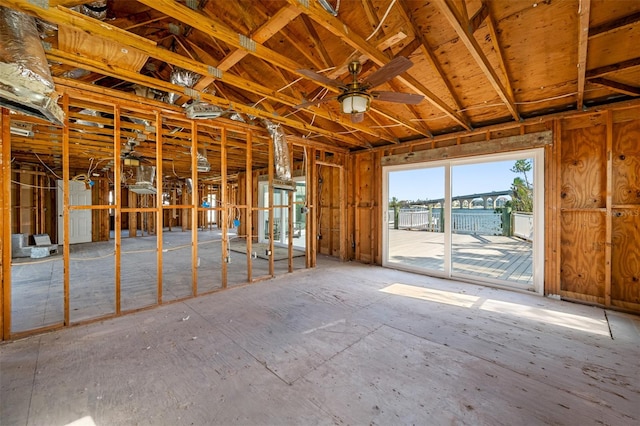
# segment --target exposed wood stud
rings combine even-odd
[[[222,234],[221,254],[222,258],[221,271],[222,288],[226,289],[228,285],[228,262],[227,257],[230,250],[228,238],[228,214],[229,208],[228,191],[228,183],[227,179],[228,175],[228,162],[227,132],[225,127],[220,129],[221,168],[220,191],[220,203],[222,208],[219,212],[219,219],[221,223],[219,226]],[[195,152],[191,155],[195,158]]]
[[[11,236],[11,153],[10,114],[8,109],[4,108],[0,108],[0,129],[1,133],[0,146],[0,182],[2,185],[2,197],[0,197],[0,224],[2,232],[1,260],[2,264],[0,274],[1,281],[0,304],[0,340],[4,340],[10,337],[11,333],[11,295],[12,291],[11,276],[11,239],[7,236]]]
[[[606,169],[606,196],[605,205],[606,209],[605,250],[605,277],[604,300],[605,306],[611,306],[612,276],[612,228],[613,214],[612,205],[613,183],[613,116],[611,111],[607,111],[606,116],[606,149],[605,153]]]
[[[191,122],[192,146],[191,154],[192,164],[192,172],[191,177],[193,184],[191,194],[191,225],[192,263],[191,267],[192,275],[192,295],[198,295],[198,268],[200,261],[198,251],[198,210],[200,207],[200,187],[198,184],[197,156],[199,141],[198,125],[195,120]],[[159,128],[161,117],[157,117]],[[161,203],[161,198],[158,199],[159,203]]]
[[[63,196],[63,254],[63,286],[64,326],[70,326],[70,268],[69,255],[70,251],[69,236],[69,179],[70,181],[69,161],[69,96],[65,92],[62,97],[62,106],[65,116],[64,125],[62,131],[62,154],[63,174],[62,178]]]
[[[121,286],[122,268],[121,241],[122,237],[121,222],[122,200],[122,188],[120,184],[122,180],[120,163],[121,149],[121,125],[120,127],[121,112],[119,104],[113,106],[114,121],[113,144],[113,153],[114,173],[114,187],[113,191],[115,208],[114,213],[114,277],[116,303],[115,312],[118,315],[121,311]],[[68,252],[64,251],[65,258]],[[129,213],[130,218],[133,213]]]

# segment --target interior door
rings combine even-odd
[[[69,244],[92,242],[92,219],[91,210],[69,210]],[[69,206],[75,206],[92,205],[92,195],[91,188],[87,189],[83,182],[69,181]],[[64,240],[63,211],[63,180],[57,180],[57,202],[58,224],[58,244],[62,244]]]

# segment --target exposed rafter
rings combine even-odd
[[[469,24],[470,30],[473,34],[480,27],[489,14],[489,10],[488,6],[485,1],[483,1],[479,10],[469,19]]]
[[[292,5],[298,8],[317,23],[355,49],[365,54],[380,67],[386,64],[391,60],[381,52],[342,22],[328,13],[315,2],[310,2],[307,7],[301,4],[296,0],[286,0]],[[406,74],[396,77],[413,90],[413,91],[426,97],[429,102],[445,113],[460,125],[467,129],[471,128],[470,124],[459,114],[429,90],[416,79]]]
[[[485,0],[483,0],[482,8],[487,10],[486,16],[486,20],[492,43],[498,59],[500,69],[505,77],[505,88],[510,99],[513,99],[515,103],[515,98],[512,87],[511,82],[510,74],[505,61],[502,47],[499,41],[497,27],[496,29],[496,24],[490,12]]]
[[[92,35],[96,35],[119,44],[124,44],[128,46],[167,63],[195,72],[201,75],[211,75],[211,66],[197,61],[192,60],[157,46],[151,41],[111,26],[105,22],[101,22],[90,19],[81,14],[65,8],[54,8],[42,9],[25,0],[0,0],[0,4],[8,4],[12,7],[26,11],[45,20],[62,25],[67,25]],[[271,100],[294,106],[298,104],[299,100],[284,95],[246,79],[240,78],[230,73],[221,73],[218,79],[226,83],[243,90],[247,90]],[[382,140],[390,141],[387,135],[379,133],[364,125],[356,124],[345,118],[331,114],[324,110],[311,107],[310,111],[322,117],[337,123],[345,127],[358,130]],[[108,70],[109,64],[103,64]],[[185,92],[183,88],[177,92]],[[69,60],[73,59],[70,54]]]
[[[580,0],[579,19],[578,50],[578,65],[577,63],[578,76],[577,80],[578,84],[577,90],[578,94],[577,99],[577,109],[582,109],[584,105],[584,93],[586,78],[586,69],[589,34],[589,25],[591,0]]]
[[[270,19],[253,33],[253,38],[256,42],[261,43],[265,42],[297,16],[299,13],[296,9],[290,7],[280,9],[277,14]],[[223,71],[227,71],[250,53],[244,49],[237,48],[217,63],[216,67]],[[205,75],[194,85],[194,90],[201,90],[207,87],[216,78]],[[177,103],[185,102],[187,98],[181,98]]]
[[[618,30],[627,26],[636,24],[640,22],[640,12],[629,15],[592,27],[589,32],[589,38],[593,38],[602,35]]]
[[[406,23],[411,26],[420,44],[421,51],[431,64],[440,78],[445,84],[451,97],[459,111],[463,109],[462,105],[455,92],[450,80],[447,77],[438,60],[435,56],[424,34],[424,32],[419,29],[414,16],[406,0],[397,0],[399,6],[399,10]],[[463,118],[468,121],[466,117]]]
[[[634,68],[640,66],[640,57],[636,57],[631,59],[608,65],[592,69],[586,72],[586,78],[590,79],[603,76],[611,73],[629,69]]]
[[[601,77],[596,77],[587,81],[590,83],[595,84],[606,88],[616,92],[632,96],[640,96],[640,87],[636,87]]]
[[[451,0],[435,0],[441,11],[448,21],[452,26],[475,60],[508,109],[512,116],[516,120],[521,120],[515,104],[513,97],[509,95],[508,91],[503,85],[498,75],[486,57],[477,41],[466,24],[465,26],[462,18],[454,5],[451,4]]]
[[[56,49],[50,49],[47,53],[48,57],[53,60],[75,66],[79,66],[91,71],[113,76],[135,83],[160,90],[170,92],[179,92],[183,87],[168,82],[141,75],[137,73],[119,68],[113,65],[107,65],[99,61],[90,60],[85,58],[81,60],[76,58],[70,58],[67,54]],[[272,115],[263,110],[239,104],[233,104],[227,100],[213,95],[203,93],[200,95],[202,100],[216,104],[226,108],[232,107],[239,112],[268,119],[302,131],[316,133],[343,143],[354,146],[367,146],[367,143],[355,138],[338,135],[334,132],[324,129],[303,123],[284,117]]]

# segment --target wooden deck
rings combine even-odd
[[[513,237],[485,235],[454,234],[452,238],[452,275],[469,275],[480,278],[487,278],[504,281],[522,288],[530,288],[533,284],[533,271],[532,243]],[[444,271],[444,234],[433,232],[389,229],[389,263],[403,265],[413,269],[417,268],[427,270]]]

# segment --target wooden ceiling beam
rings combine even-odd
[[[225,25],[222,21],[193,10],[186,6],[172,0],[137,0],[141,3],[168,15],[205,33],[237,49],[240,49],[255,57],[274,64],[297,75],[297,70],[301,68],[299,64],[291,59],[264,46],[254,38],[250,38],[242,34],[236,32]]]
[[[489,15],[489,8],[487,4],[483,1],[480,8],[469,20],[470,33],[475,33]]]
[[[638,57],[616,63],[596,68],[586,71],[586,78],[590,79],[603,76],[611,73],[629,69],[634,68],[640,66],[640,57]]]
[[[333,67],[334,64],[327,51],[321,39],[313,25],[311,21],[306,15],[302,15],[301,17],[307,32],[313,41],[318,52],[326,68]],[[303,50],[308,50],[303,47],[302,51]],[[299,10],[296,11],[300,12]]]
[[[258,43],[263,43],[271,37],[299,15],[299,13],[296,9],[289,7],[282,8],[263,25],[256,30],[252,35],[252,39]],[[216,64],[215,66],[222,71],[227,71],[243,59],[249,52],[243,49],[237,48]],[[195,90],[202,90],[211,84],[215,78],[211,76],[205,75],[198,81],[194,87]],[[185,102],[187,99],[181,99],[179,101]]]
[[[154,9],[167,14],[202,31],[207,34],[236,48],[281,68],[299,75],[297,70],[303,68],[294,61],[262,45],[255,37],[251,39],[235,32],[216,19],[211,18],[180,4],[167,0],[138,0],[142,3]],[[282,12],[274,22],[273,26],[262,27],[258,30],[267,39],[293,19],[299,15],[299,10],[291,7],[284,7]],[[315,108],[313,112],[325,118],[338,123],[344,127],[356,129],[381,139],[392,142],[387,136],[378,132],[374,132],[366,126],[359,125],[341,117],[330,116],[323,109]],[[261,90],[263,96],[282,102],[283,98],[271,89]],[[300,102],[296,100],[292,102],[283,102],[294,106]],[[231,77],[228,72],[218,79],[224,80],[224,76]],[[232,60],[222,67],[232,66]],[[254,83],[254,90],[245,86],[245,89],[256,92]],[[218,63],[218,70],[224,71]],[[202,73],[207,76],[210,73]],[[247,84],[249,80],[244,80]],[[271,92],[268,96],[266,92]],[[248,47],[242,44],[248,44]]]
[[[505,61],[502,47],[499,41],[497,27],[486,3],[487,0],[482,0],[483,9],[487,9],[486,20],[492,43],[498,59],[499,66],[505,77],[505,89],[510,99],[514,100],[514,106],[515,104],[515,98],[511,82],[510,74]]]
[[[578,61],[577,68],[578,72],[577,83],[577,109],[582,110],[584,106],[584,93],[586,81],[586,69],[589,34],[589,25],[591,0],[581,0],[579,10],[579,23],[578,46]]]
[[[596,26],[592,27],[589,32],[589,39],[602,35],[607,34],[630,25],[636,24],[640,22],[640,12],[637,12],[630,15],[615,19]]]
[[[52,8],[44,9],[32,4],[27,0],[0,0],[0,4],[29,13],[47,21],[61,25],[67,25],[95,36],[101,37],[139,50],[149,56],[181,68],[195,72],[201,75],[210,75],[210,66],[200,62],[194,61],[157,46],[152,41],[112,26],[105,22],[99,22],[66,8]],[[236,87],[249,91],[266,98],[292,106],[297,105],[300,100],[285,96],[275,91],[229,73],[223,73],[219,80]],[[389,141],[388,137],[365,126],[354,124],[342,117],[331,116],[325,111],[318,108],[310,108],[311,111],[323,117],[338,123],[345,127],[352,128],[381,139]],[[103,63],[96,72],[106,73],[117,78],[123,78],[113,72],[113,67]],[[67,63],[76,64],[78,59],[77,55],[67,54],[58,50],[58,56],[65,57]],[[351,145],[364,145],[361,141],[350,138],[350,142],[341,141]],[[297,123],[295,127],[302,127],[306,132],[310,131],[310,127],[303,123]],[[179,93],[184,92],[184,87],[171,85]],[[229,102],[223,99],[224,105],[228,106]],[[295,123],[295,120],[286,120],[291,123]],[[129,75],[128,80],[135,76]],[[161,81],[153,79],[149,81]]]
[[[468,27],[463,22],[463,18],[450,0],[434,0],[439,7],[442,13],[454,29],[476,62],[500,97],[515,120],[520,121],[521,119],[513,99],[505,88],[496,72],[487,59],[480,46]]]
[[[389,58],[342,22],[328,13],[316,2],[310,2],[306,5],[301,4],[296,0],[287,0],[291,5],[296,7],[317,23],[355,49],[365,54],[380,67],[390,62]],[[466,129],[471,129],[471,125],[459,114],[429,90],[416,79],[406,74],[396,77],[415,92],[424,96],[433,105],[442,111]]]
[[[636,87],[601,77],[597,77],[588,80],[588,82],[604,87],[616,92],[632,96],[640,96],[640,87]]]
[[[391,47],[396,43],[406,38],[406,34],[403,32],[385,34],[384,30],[380,29],[376,43],[376,49],[382,52]],[[392,120],[395,124],[393,126],[400,124],[406,128],[416,131],[420,134],[427,137],[432,137],[432,134],[428,128],[419,128],[412,123],[407,123],[405,120],[399,121],[400,117],[384,110],[378,107],[374,107],[373,111],[382,116]],[[362,5],[372,28],[378,28],[380,22],[373,6],[371,0],[362,0]],[[420,47],[420,40],[416,37],[412,42],[408,44],[395,55],[400,56],[408,57]],[[419,120],[421,117],[416,108],[412,105],[406,105],[412,114],[423,127],[425,125]],[[389,133],[391,133],[377,118],[375,114],[370,114],[370,119],[374,121],[380,128],[385,130]],[[368,68],[368,56],[364,56],[359,59],[363,66],[362,73]],[[394,91],[400,91],[397,84],[392,80],[387,82]],[[418,34],[414,27],[414,32]]]
[[[200,95],[203,100],[220,106],[226,108],[233,107],[233,109],[239,112],[263,118],[294,128],[308,132],[316,133],[325,137],[350,145],[359,147],[366,146],[366,143],[358,139],[340,136],[330,131],[302,123],[280,116],[274,116],[263,110],[240,104],[233,104],[227,100],[213,95],[203,93]],[[100,72],[110,75],[116,75],[131,82],[169,92],[179,92],[185,88],[165,81],[141,75],[131,71],[120,69],[116,66],[105,64],[99,61],[93,61],[86,58],[78,58],[71,64],[83,67],[91,71]],[[47,51],[47,55],[50,59],[66,63],[72,62],[65,53],[54,49]]]
[[[448,90],[449,94],[454,102],[457,109],[462,111],[463,107],[450,81],[447,77],[439,62],[435,56],[424,34],[419,28],[412,12],[406,0],[398,0],[399,10],[405,22],[411,26],[416,36],[420,43],[420,47],[423,54],[429,61],[442,81],[444,82]],[[468,122],[468,118],[463,115],[464,120]]]

